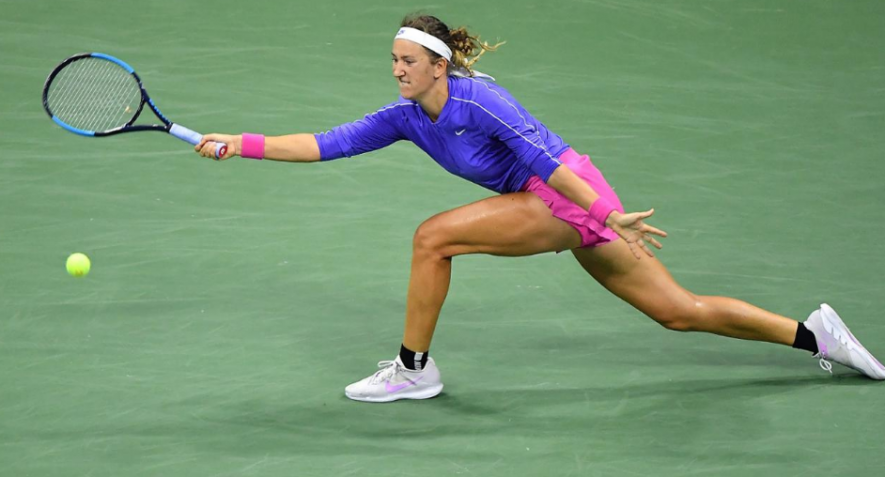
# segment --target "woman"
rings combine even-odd
[[[379,362],[380,371],[345,388],[350,399],[373,402],[430,398],[440,393],[443,387],[437,367],[428,354],[434,329],[450,283],[452,257],[479,252],[502,256],[524,256],[547,252],[570,250],[585,270],[600,284],[666,328],[681,331],[702,331],[735,338],[783,344],[813,352],[826,371],[831,369],[828,359],[853,368],[873,379],[885,379],[885,368],[856,340],[833,309],[824,304],[801,323],[731,298],[694,295],[677,284],[647,245],[662,248],[654,237],[667,234],[643,222],[654,212],[625,213],[616,195],[587,156],[581,156],[530,114],[505,90],[486,77],[471,67],[483,52],[497,48],[481,42],[462,28],[451,30],[434,16],[406,16],[393,42],[393,74],[399,86],[400,99],[359,120],[320,134],[300,134],[272,137],[250,134],[238,136],[209,134],[195,148],[205,158],[214,155],[214,142],[223,142],[229,146],[223,160],[235,156],[297,162],[329,160],[382,148],[398,140],[411,140],[448,171],[501,194],[439,214],[421,224],[414,235],[410,282],[407,295],[405,331],[399,355],[394,360]]]

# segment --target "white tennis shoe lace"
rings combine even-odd
[[[829,334],[838,340],[839,344],[846,349],[846,352],[850,353],[849,347],[851,346],[848,337],[845,333],[841,333],[839,328],[833,326]],[[828,359],[828,353],[821,351],[816,355],[820,357],[819,364],[822,369],[832,374],[832,365]]]
[[[375,373],[369,384],[376,384],[384,382],[388,382],[399,372],[400,366],[396,360],[384,360],[378,362],[377,366],[381,369]]]

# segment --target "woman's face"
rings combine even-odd
[[[440,60],[435,63],[431,62],[430,56],[423,46],[408,40],[398,39],[393,42],[392,59],[393,75],[397,80],[401,96],[406,99],[417,100],[421,99],[425,93],[430,90],[437,78],[445,74],[445,62]]]

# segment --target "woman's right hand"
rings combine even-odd
[[[204,157],[210,158],[214,160],[226,160],[240,153],[242,144],[242,135],[231,135],[217,134],[213,133],[204,135],[201,141],[194,148],[197,153]],[[219,158],[215,158],[216,143],[224,143],[227,147],[225,154]]]

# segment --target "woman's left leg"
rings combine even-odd
[[[695,295],[678,285],[662,264],[655,258],[644,256],[637,260],[625,242],[621,239],[596,248],[573,249],[573,253],[585,270],[610,291],[635,307],[668,329],[680,331],[702,331],[735,338],[791,345],[817,353],[823,369],[831,370],[830,360],[854,369],[872,379],[885,380],[885,367],[854,336],[835,311],[824,303],[801,324],[796,321],[767,311],[733,298]]]
[[[668,329],[679,331],[702,331],[735,338],[792,345],[796,337],[798,322],[732,298],[696,295],[680,286],[661,263],[656,258],[645,256],[637,260],[623,240],[617,240],[608,244],[593,248],[574,249],[573,254],[584,269],[607,289]]]

